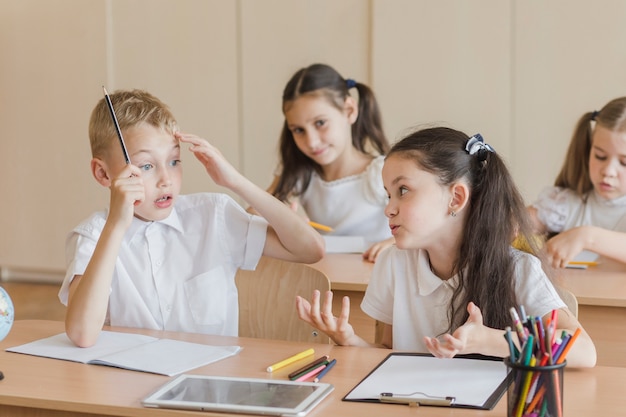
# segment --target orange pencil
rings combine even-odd
[[[309,225],[319,230],[325,231],[328,232],[332,232],[333,230],[334,229],[330,227],[322,224],[311,221],[308,221]]]
[[[562,352],[557,361],[557,364],[560,364],[565,361],[565,359],[571,347],[581,332],[581,328],[577,328],[570,339],[569,340],[567,344],[564,348]]]

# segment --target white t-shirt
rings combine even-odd
[[[436,337],[446,332],[448,325],[447,314],[452,294],[458,283],[458,275],[447,280],[441,280],[430,269],[428,254],[421,250],[402,250],[393,246],[381,253],[375,264],[361,307],[364,312],[376,320],[393,325],[393,349],[429,353],[424,341],[425,336]],[[527,314],[534,316],[543,316],[552,310],[566,307],[542,269],[540,262],[537,258],[526,253],[512,249],[512,256],[516,256],[515,277],[515,292],[517,305],[523,305]]]
[[[109,298],[108,325],[234,336],[238,335],[238,296],[234,278],[238,268],[253,270],[261,257],[266,237],[267,222],[263,218],[248,214],[231,198],[225,194],[202,193],[179,196],[171,215],[162,221],[148,222],[134,218],[121,245],[113,274]],[[74,229],[68,237],[66,244],[67,272],[59,294],[60,301],[67,306],[69,285],[75,275],[83,275],[105,224],[107,213],[103,211],[94,214]]]
[[[391,237],[388,221],[384,213],[384,209],[387,203],[387,197],[382,180],[382,169],[384,162],[384,156],[377,156],[362,173],[329,182],[324,181],[317,173],[313,173],[309,186],[299,198],[302,206],[310,220],[329,226],[334,229],[331,235],[356,236],[363,236],[368,243],[378,242]]]
[[[609,201],[601,197],[594,191],[590,192],[585,200],[580,197],[572,190],[558,187],[548,187],[541,192],[538,198],[532,205],[537,211],[537,217],[547,228],[549,232],[559,233],[580,226],[589,225],[626,233],[626,195]]]

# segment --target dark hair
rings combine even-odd
[[[626,132],[626,96],[612,100],[599,111],[592,111],[584,113],[576,124],[561,170],[557,176],[554,185],[560,187],[570,189],[583,198],[593,187],[589,173],[589,160],[592,144],[593,122],[609,130],[619,132]]]
[[[285,87],[282,100],[284,111],[291,102],[304,95],[318,95],[325,98],[338,109],[342,110],[346,98],[350,96],[349,88],[354,87],[358,90],[358,118],[352,126],[352,145],[360,151],[367,152],[370,145],[377,154],[385,154],[390,146],[383,132],[381,115],[373,91],[363,83],[345,79],[333,68],[324,64],[313,64],[296,72],[291,78]],[[321,173],[321,167],[301,152],[296,145],[292,134],[285,120],[280,137],[279,144],[280,159],[282,166],[282,173],[272,194],[281,200],[286,200],[290,194],[298,195],[305,191],[309,184],[313,170]],[[299,183],[300,189],[295,189]]]
[[[420,168],[434,174],[442,186],[448,186],[463,178],[467,181],[470,191],[465,228],[453,268],[459,276],[459,285],[454,291],[448,312],[449,326],[448,331],[452,331],[468,319],[467,304],[471,301],[481,308],[485,325],[503,330],[511,322],[509,308],[516,305],[514,286],[515,259],[511,251],[511,243],[515,236],[521,235],[528,241],[533,252],[537,254],[524,201],[503,161],[496,153],[483,150],[472,156],[465,149],[469,137],[462,132],[442,126],[420,130],[410,134],[393,146],[387,157],[394,155],[413,160]]]

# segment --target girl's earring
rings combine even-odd
[[[451,217],[456,217],[456,215],[457,215],[455,211],[451,210],[450,211],[449,213]]]

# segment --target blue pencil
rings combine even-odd
[[[314,380],[313,382],[319,382],[324,375],[337,363],[336,359],[331,360],[326,366],[317,376]]]

